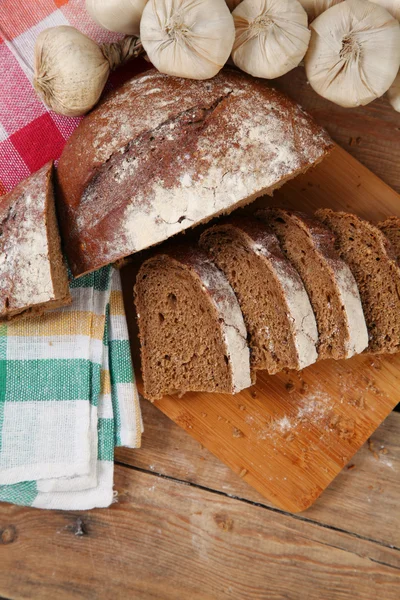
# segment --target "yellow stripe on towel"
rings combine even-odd
[[[103,339],[105,322],[105,315],[98,315],[91,312],[83,311],[54,311],[41,316],[10,323],[7,328],[7,336],[34,337],[40,337],[60,335],[82,335],[101,340]]]
[[[125,317],[125,313],[123,299],[123,295],[121,291],[117,290],[112,290],[110,296],[110,314],[114,316],[120,315]]]
[[[110,372],[107,370],[103,370],[102,368],[101,373],[101,393],[104,394],[111,394],[111,383]]]

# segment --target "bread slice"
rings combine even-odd
[[[392,250],[395,253],[398,264],[400,264],[400,217],[393,216],[382,222],[378,223],[377,227],[383,232],[390,242]]]
[[[316,345],[318,337],[315,319],[307,294],[299,276],[280,249],[278,239],[265,225],[250,217],[230,217],[222,224],[207,229],[200,237],[200,245],[220,269],[224,272],[238,299],[245,320],[251,354],[251,365],[254,370],[265,369],[272,375],[285,368],[294,369],[303,369],[317,359]]]
[[[251,385],[249,349],[246,340],[246,329],[237,299],[224,275],[200,250],[186,246],[177,246],[145,261],[138,272],[135,288],[135,300],[141,345],[141,356],[144,385],[144,396],[150,400],[156,400],[165,395],[191,391],[236,393]]]
[[[369,342],[368,351],[372,353],[394,353],[400,351],[400,270],[389,242],[381,230],[366,221],[354,215],[343,212],[334,212],[328,209],[317,210],[316,216],[333,231],[336,237],[336,246],[342,259],[346,261],[352,271],[357,283],[362,303],[369,334]]]
[[[270,194],[288,180],[321,161],[333,147],[328,135],[293,101],[271,88],[266,83],[234,70],[224,69],[213,79],[205,81],[176,78],[151,70],[134,78],[112,93],[84,118],[67,143],[58,166],[59,206],[63,236],[71,270],[76,277],[161,242],[182,231],[222,213],[228,213],[264,194]]]
[[[18,317],[41,314],[45,311],[67,305],[71,303],[66,266],[63,260],[55,210],[52,179],[53,171],[53,163],[48,163],[38,171],[22,182],[12,191],[0,199],[0,321],[8,320]]]
[[[303,213],[279,208],[268,208],[257,212],[257,216],[265,221],[276,234],[286,255],[300,275],[308,294],[316,317],[319,336],[318,351],[319,359],[345,359],[362,352],[368,345],[368,333],[356,282],[349,267],[340,257],[335,248],[335,237],[330,229],[318,220]]]

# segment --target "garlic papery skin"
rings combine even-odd
[[[140,28],[140,22],[143,10],[148,0],[86,0],[86,7],[93,20],[102,27],[111,31],[128,35],[134,35],[139,36]]]
[[[310,27],[312,32],[309,49],[305,57],[305,69],[310,84],[317,93],[335,103],[345,107],[354,107],[367,104],[385,93],[393,82],[399,69],[400,61],[400,25],[384,8],[365,0],[346,0],[329,9],[314,20]]]
[[[317,17],[328,9],[332,6],[337,4],[344,0],[299,0],[301,4],[308,14],[309,22],[310,23]]]
[[[80,116],[86,113],[98,102],[110,72],[124,62],[139,55],[142,51],[142,46],[137,37],[128,36],[118,42],[98,46],[95,42],[71,26],[59,26],[43,30],[37,38],[35,46],[35,70],[33,83],[36,90],[46,105],[57,113],[69,116]]]
[[[144,48],[151,62],[161,72],[176,76],[202,80],[211,78],[217,74],[229,58],[232,49],[235,33],[233,19],[225,0],[149,0],[143,12],[140,30],[140,37]]]
[[[384,8],[393,16],[399,21],[400,21],[400,0],[371,0],[372,3],[379,5]]]
[[[34,86],[46,105],[58,113],[68,116],[78,116],[87,112],[97,103],[109,75],[110,67],[108,62],[98,45],[89,38],[71,26],[61,26],[47,29],[41,32],[36,40],[35,53],[35,71]]]
[[[397,112],[400,112],[400,70],[394,81],[392,85],[389,89],[387,93],[388,98],[391,105]]]
[[[307,50],[310,37],[307,15],[305,11],[297,0],[243,0],[233,12],[236,34],[232,55],[232,59],[236,66],[253,76],[271,79],[281,76],[297,66],[303,58]]]

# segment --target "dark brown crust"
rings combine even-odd
[[[296,149],[297,164],[293,168],[286,166],[269,185],[261,186],[258,191],[232,200],[230,205],[214,212],[208,208],[197,222],[255,199],[260,194],[268,193],[287,179],[294,176],[320,161],[333,148],[329,137],[296,104],[261,81],[232,70],[225,70],[208,83],[165,76],[153,70],[135,78],[107,97],[82,122],[72,135],[61,157],[58,170],[58,203],[66,249],[73,274],[79,275],[119,259],[145,247],[137,247],[124,231],[126,207],[133,205],[136,198],[142,197],[141,213],[149,209],[148,198],[152,198],[155,178],[162,178],[162,189],[173,191],[186,171],[186,162],[193,167],[199,182],[203,172],[221,161],[235,146],[234,138],[238,131],[238,121],[242,122],[241,113],[261,115],[260,102],[272,107],[276,119],[287,128],[287,137]],[[126,159],[138,165],[135,177],[128,176],[126,183],[116,186],[112,174],[121,172]],[[214,155],[219,152],[220,159],[213,157],[211,166],[200,149],[199,140],[211,144]],[[165,235],[163,239],[193,225],[190,218],[177,229]],[[243,148],[232,166],[232,172],[237,173],[243,156]],[[259,156],[260,168],[270,163],[267,150],[265,156]],[[250,135],[242,132],[248,146],[246,153],[250,152],[252,145]],[[167,134],[169,125],[174,128],[174,136],[170,139]],[[159,239],[146,245],[149,246],[163,240]],[[259,122],[254,119],[255,131]]]
[[[297,284],[300,288],[304,287],[297,272],[292,266],[283,253],[276,235],[264,224],[252,217],[241,215],[243,216],[231,216],[211,228],[214,229],[224,228],[224,226],[233,226],[243,231],[250,241],[263,247],[266,252],[270,255],[271,260],[275,261],[293,282],[293,286]]]
[[[342,215],[353,218],[360,222],[371,231],[373,232],[376,237],[379,244],[384,250],[390,260],[396,263],[396,256],[393,248],[389,240],[381,230],[381,228],[362,218],[358,216],[353,213],[346,213],[342,211],[338,211],[336,212],[330,209],[318,209],[315,214],[317,218],[324,222],[325,215],[334,214]]]
[[[31,316],[38,316],[49,310],[67,305],[71,303],[66,267],[63,261],[61,250],[61,242],[56,218],[53,185],[54,170],[52,161],[43,166],[40,170],[21,182],[9,193],[0,199],[0,249],[2,235],[14,236],[12,227],[10,228],[7,222],[12,212],[13,207],[20,203],[24,203],[25,194],[31,194],[34,202],[37,194],[45,194],[45,204],[42,212],[34,205],[24,209],[23,218],[28,217],[33,218],[37,221],[43,221],[43,227],[46,231],[48,246],[48,260],[50,268],[53,299],[32,305],[18,306],[18,299],[14,297],[13,291],[16,282],[23,280],[24,275],[23,271],[3,273],[3,284],[7,279],[9,283],[0,289],[0,321],[10,321]],[[13,225],[16,237],[15,244],[19,242],[17,238],[20,222],[15,221]],[[44,282],[37,282],[40,287]],[[5,226],[6,232],[2,233]]]
[[[316,218],[301,211],[297,211],[286,209],[276,209],[272,206],[271,208],[261,209],[256,212],[257,217],[264,217],[267,223],[272,214],[277,210],[282,210],[290,217],[294,217],[296,223],[308,236],[312,238],[313,243],[320,254],[334,265],[340,266],[342,262],[335,247],[335,236],[331,230]]]
[[[239,216],[233,215],[213,226],[213,229],[226,225],[231,225],[243,231],[254,243],[262,245],[275,261],[280,261],[286,267],[288,264],[287,260],[284,256],[276,236],[267,226],[254,218],[245,215]]]

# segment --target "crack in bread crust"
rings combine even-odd
[[[323,158],[333,148],[329,137],[295,103],[259,81],[227,68],[212,80],[202,82],[169,77],[153,71],[133,79],[107,98],[83,120],[68,142],[59,163],[58,174],[59,207],[70,267],[77,276],[156,244],[186,229],[220,214],[229,212],[280,186],[284,181],[302,172]]]

